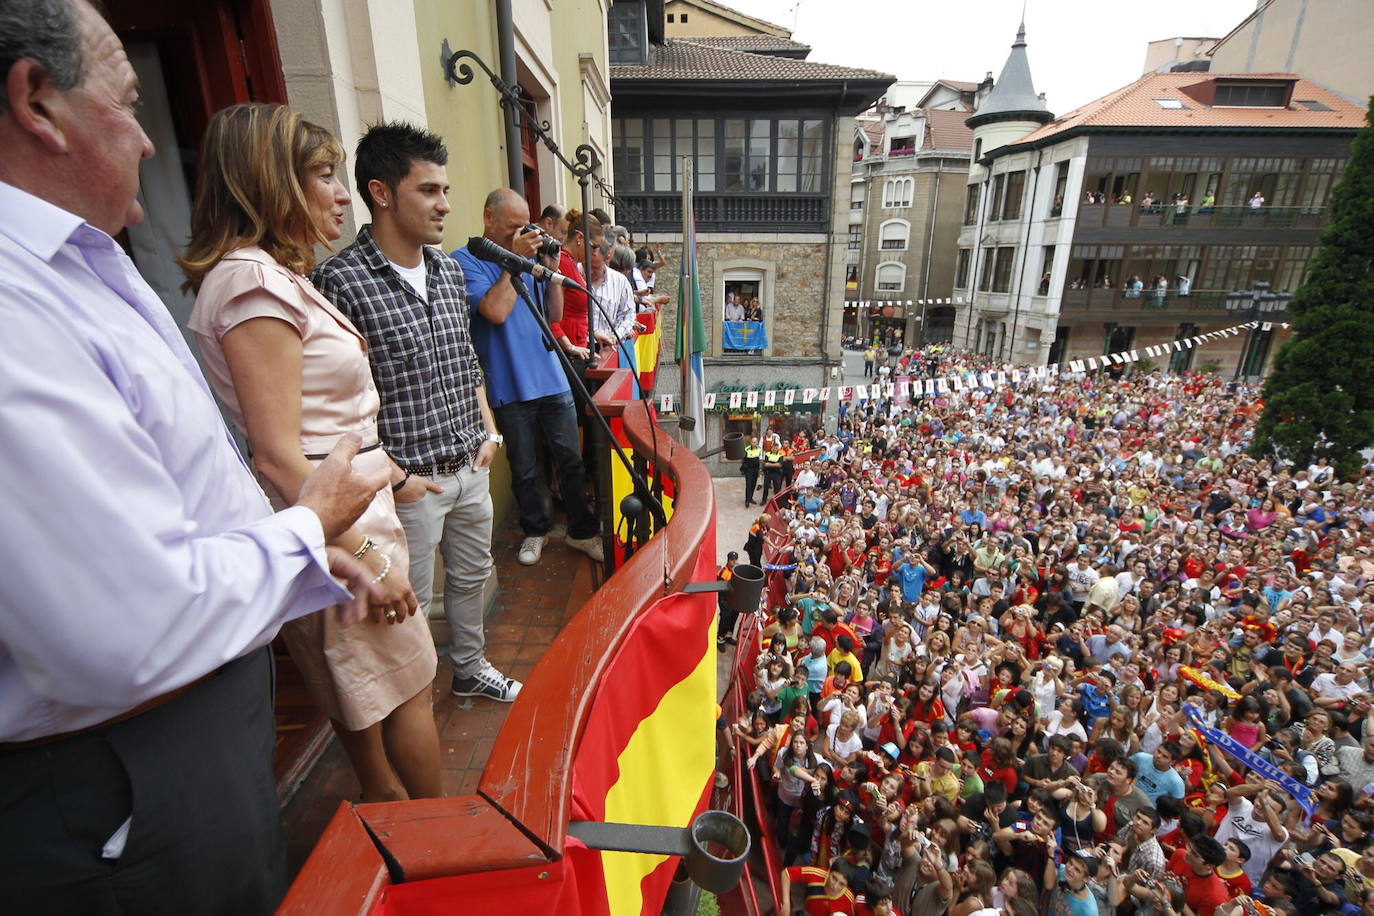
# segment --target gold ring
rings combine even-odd
[[[397,612],[393,609],[388,609],[386,613],[387,619],[393,621],[397,619]]]

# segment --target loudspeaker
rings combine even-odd
[[[742,614],[752,613],[758,609],[760,598],[764,585],[764,571],[758,567],[747,563],[738,563],[731,571],[731,578],[729,582],[731,589],[731,606],[738,612]]]
[[[729,432],[724,435],[722,441],[725,456],[728,460],[735,461],[743,460],[745,447],[743,434],[738,432]]]
[[[743,822],[727,811],[707,810],[698,815],[689,828],[689,851],[685,861],[687,873],[695,884],[716,894],[724,893],[735,887],[741,878],[751,845],[750,833]]]

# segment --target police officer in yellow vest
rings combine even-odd
[[[740,471],[744,478],[745,500],[745,506],[752,506],[754,502],[754,495],[760,471],[760,461],[762,453],[757,437],[751,437],[745,449]]]
[[[782,464],[784,455],[780,442],[774,437],[769,442],[763,453],[762,460],[763,475],[764,481],[760,502],[766,504],[769,498],[770,492],[776,494],[782,490],[783,482]]]

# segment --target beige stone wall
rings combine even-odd
[[[710,355],[721,355],[720,328],[723,317],[725,271],[734,268],[759,270],[764,276],[764,312],[770,345],[763,355],[771,358],[808,358],[818,360],[822,357],[821,332],[826,283],[824,256],[826,244],[824,236],[816,236],[815,241],[780,242],[764,241],[707,241],[698,243],[699,280]],[[662,359],[672,360],[676,332],[677,300],[682,247],[680,242],[664,242],[661,250],[669,265],[656,277],[655,290],[669,295],[669,304],[663,309],[664,327]]]

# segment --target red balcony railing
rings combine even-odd
[[[342,803],[278,911],[284,914],[370,914],[396,916],[482,908],[473,901],[498,900],[500,912],[578,913],[586,911],[581,898],[592,884],[567,855],[574,756],[603,749],[581,747],[581,739],[606,671],[638,620],[667,595],[675,593],[715,561],[715,505],[711,476],[703,463],[656,425],[651,406],[632,398],[629,373],[618,369],[606,379],[596,397],[597,408],[617,423],[635,453],[676,495],[668,524],[606,580],[558,636],[528,678],[499,733],[475,795],[377,804]],[[710,735],[692,735],[685,738],[710,742]]]

